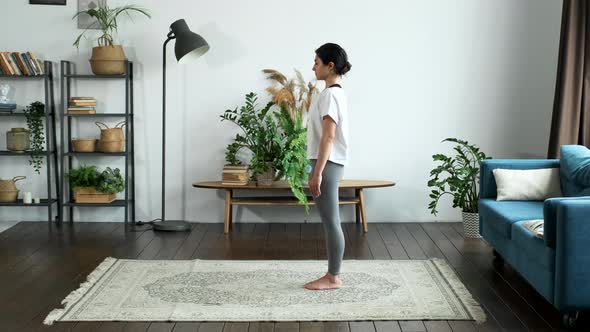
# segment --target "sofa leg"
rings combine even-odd
[[[493,253],[494,259],[500,262],[503,262],[504,260],[500,254],[494,249],[493,248]]]
[[[579,311],[570,311],[572,312],[568,312],[562,313],[562,323],[565,328],[573,328],[575,327],[579,317]]]

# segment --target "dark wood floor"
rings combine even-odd
[[[321,224],[256,224],[236,223],[231,234],[223,235],[223,224],[193,224],[192,233],[159,233],[126,227],[120,223],[85,223],[65,224],[60,227],[43,223],[23,222],[0,234],[0,331],[175,331],[448,331],[460,332],[477,331],[547,331],[560,330],[560,318],[556,310],[539,295],[511,268],[493,260],[492,249],[483,240],[463,239],[461,223],[419,223],[369,224],[369,234],[363,234],[359,224],[343,224],[346,237],[345,259],[423,259],[429,257],[445,258],[485,310],[488,317],[487,323],[477,325],[469,321],[362,321],[340,322],[246,322],[232,323],[214,322],[168,323],[130,322],[58,323],[47,327],[41,323],[51,309],[61,307],[60,302],[70,291],[74,290],[105,257],[150,259],[327,259]],[[590,330],[587,317],[582,317],[582,326],[578,330]]]

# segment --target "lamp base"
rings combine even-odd
[[[191,229],[191,224],[185,221],[177,220],[165,220],[167,221],[153,223],[153,230],[156,231],[190,231]]]

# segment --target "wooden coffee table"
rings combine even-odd
[[[209,181],[205,182],[194,182],[192,187],[214,189],[221,189],[225,190],[225,206],[224,233],[227,234],[231,228],[232,223],[233,205],[246,205],[269,206],[285,205],[292,206],[302,206],[294,196],[290,197],[267,196],[247,197],[234,197],[234,191],[241,190],[247,190],[286,191],[290,192],[290,187],[287,181],[276,181],[271,185],[257,185],[256,182],[251,182],[246,185],[230,185],[224,184],[220,181]],[[339,197],[339,205],[356,205],[356,223],[362,222],[364,233],[368,232],[367,220],[366,216],[363,190],[367,188],[377,188],[394,186],[395,182],[370,180],[342,180],[339,184],[339,189],[354,189],[355,194],[351,197]],[[308,196],[309,205],[316,205],[312,197]],[[303,189],[310,189],[306,184]]]

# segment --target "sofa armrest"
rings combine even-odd
[[[563,206],[562,202],[567,201],[573,201],[586,200],[590,205],[590,196],[584,196],[582,197],[564,197],[550,198],[545,200],[543,205],[544,225],[544,241],[547,246],[554,249],[556,248],[556,241],[557,219],[557,211],[559,206]]]
[[[555,298],[554,305],[560,310],[581,310],[590,308],[590,204],[589,200],[569,200],[558,202],[557,213],[555,263]]]
[[[489,159],[481,161],[480,166],[480,198],[496,198],[497,192],[496,182],[493,174],[493,170],[498,168],[505,169],[530,169],[553,168],[559,168],[559,160],[555,159]]]

